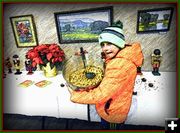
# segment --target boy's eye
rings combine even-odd
[[[111,43],[107,43],[107,46],[114,45]]]
[[[113,45],[114,44],[107,42],[109,43],[101,43],[100,45],[101,47]]]
[[[99,45],[102,47],[105,45],[102,43]]]

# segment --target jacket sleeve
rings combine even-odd
[[[84,90],[82,91],[71,91],[71,101],[79,103],[88,104],[95,104],[100,101],[108,99],[107,100],[115,93],[117,89],[123,89],[122,86],[124,86],[125,81],[127,78],[127,71],[124,65],[123,65],[125,62],[124,63],[120,62],[115,59],[116,60],[111,63],[112,65],[107,66],[106,70],[105,75],[102,81],[98,87],[88,91],[88,92]]]

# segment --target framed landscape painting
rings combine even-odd
[[[173,8],[169,7],[165,8],[153,9],[144,10],[140,10],[138,11],[137,22],[137,33],[142,33],[159,32],[165,32],[169,31],[172,18],[173,12]]]
[[[69,12],[54,13],[55,17],[57,31],[59,42],[60,44],[67,43],[80,43],[93,42],[97,42],[98,40],[98,36],[102,31],[105,28],[112,24],[113,8],[111,7],[102,7],[100,8],[92,9],[75,11]]]

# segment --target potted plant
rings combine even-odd
[[[39,65],[42,70],[44,70],[44,73],[46,77],[51,77],[57,75],[57,71],[60,70],[62,70],[63,60],[64,62],[65,56],[64,52],[60,47],[60,46],[54,43],[55,44],[42,44],[37,46],[32,49],[29,50],[26,55],[27,55],[27,59],[28,57],[32,62],[32,66],[35,67],[37,65]]]

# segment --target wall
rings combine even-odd
[[[77,10],[93,8],[108,6],[113,6],[114,21],[119,20],[123,21],[125,34],[126,42],[129,43],[137,41],[141,43],[142,48],[145,60],[141,70],[148,71],[152,71],[151,60],[151,56],[150,56],[154,49],[158,48],[161,50],[163,57],[163,61],[159,71],[176,71],[176,6],[173,4],[113,4],[57,4],[59,3],[53,4],[40,4],[4,4],[4,58],[11,57],[15,54],[19,55],[22,62],[24,62],[25,54],[29,48],[17,48],[15,42],[13,33],[9,18],[13,16],[32,14],[34,17],[37,33],[39,44],[46,43],[59,43],[58,40],[55,22],[54,13],[56,12],[60,12]],[[170,31],[166,33],[162,34],[157,33],[145,34],[136,34],[137,12],[138,10],[147,9],[159,8],[161,7],[174,7],[174,9],[172,21]],[[83,43],[63,44],[59,44],[65,52],[67,58],[71,58],[75,51],[77,51],[82,46],[90,53],[96,55],[100,54],[101,49],[97,42],[93,43]]]

